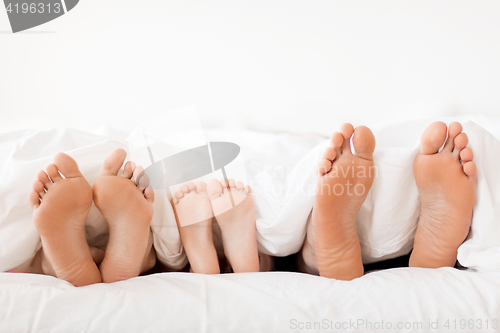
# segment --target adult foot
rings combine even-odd
[[[138,172],[133,162],[127,162],[121,173],[119,173],[127,154],[123,149],[115,149],[105,157],[102,171],[92,187],[95,204],[109,225],[109,239],[104,258],[100,266],[103,282],[114,282],[138,276],[142,272],[151,268],[155,261],[155,254],[152,245],[152,236],[150,226],[153,213],[154,192],[149,186],[149,181],[147,176]],[[137,184],[132,179],[134,173],[143,175],[138,179]]]
[[[213,214],[211,204],[207,194],[207,183],[199,181],[196,185],[192,182],[182,185],[179,191],[173,197],[172,202],[182,242],[192,269],[193,273],[216,274],[220,273],[219,264],[212,234],[212,226]]]
[[[222,242],[224,248],[224,252],[234,272],[259,272],[259,256],[257,246],[254,204],[251,195],[251,188],[245,185],[241,182],[235,182],[234,179],[229,179],[227,185],[225,180],[218,181],[213,178],[208,184],[208,191],[214,215],[221,230]]]
[[[92,192],[90,186],[81,173],[76,162],[69,156],[63,153],[58,153],[53,160],[53,164],[48,165],[45,171],[41,170],[38,174],[28,198],[34,211],[33,213],[34,223],[41,237],[43,252],[51,265],[45,265],[44,273],[54,275],[71,283],[76,286],[81,286],[101,282],[101,276],[97,267],[92,259],[92,255],[86,240],[85,229],[85,224],[92,202]]]
[[[447,125],[441,122],[434,122],[422,134],[420,151],[414,163],[414,174],[421,202],[421,210],[412,254],[410,258],[409,266],[433,268],[448,266],[453,267],[456,262],[458,248],[467,237],[472,219],[472,215],[475,198],[475,180],[477,172],[473,159],[473,153],[471,149],[466,147],[468,143],[468,137],[462,130],[461,124],[454,122],[449,125],[447,139]],[[443,150],[439,151],[443,145]]]
[[[355,130],[351,124],[343,124],[339,132],[335,132],[331,137],[329,147],[324,151],[322,159],[318,166],[318,177],[315,201],[308,228],[308,234],[302,254],[305,263],[311,271],[316,269],[321,276],[343,280],[351,280],[363,275],[363,268],[356,222],[357,215],[371,188],[375,175],[375,170],[373,160],[373,153],[375,146],[375,139],[371,131],[367,127],[359,126]],[[350,142],[352,136],[355,153],[352,153]]]

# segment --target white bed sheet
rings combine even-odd
[[[209,276],[185,273],[167,273],[151,275],[113,284],[101,284],[77,288],[66,282],[49,276],[8,273],[0,274],[0,332],[6,332],[206,332],[270,332],[309,331],[305,325],[316,322],[326,325],[315,331],[355,332],[430,332],[429,323],[438,323],[440,332],[499,332],[500,308],[500,273],[477,273],[447,268],[435,269],[400,268],[370,273],[350,282],[339,281],[298,273],[256,273],[215,275]],[[460,326],[460,320],[472,321],[471,328],[454,327],[453,319]],[[410,325],[408,329],[396,329],[398,325]],[[492,328],[495,319],[497,329]],[[370,328],[368,322],[377,326]],[[487,319],[490,328],[486,330]],[[451,329],[444,327],[447,322]]]

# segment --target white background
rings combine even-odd
[[[0,9],[0,132],[23,127],[67,126],[92,131],[105,125],[128,132],[144,119],[191,104],[197,105],[204,126],[237,126],[256,130],[330,133],[341,120],[367,124],[396,120],[464,114],[500,114],[500,1],[252,1],[82,0],[72,11],[60,18],[22,33],[12,34],[5,10]]]

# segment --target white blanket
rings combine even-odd
[[[328,140],[319,136],[297,136],[289,134],[267,134],[245,131],[228,131],[212,130],[205,134],[210,141],[230,141],[241,145],[249,184],[254,189],[259,247],[262,252],[280,256],[298,252],[304,240],[307,218],[312,208],[315,179],[315,167]],[[91,184],[97,178],[104,156],[115,147],[127,147],[124,137],[99,135],[64,129],[54,129],[43,131],[22,131],[0,134],[0,227],[0,271],[6,271],[28,261],[40,247],[40,239],[32,221],[27,195],[37,171],[50,163],[52,155],[59,151],[64,151],[76,159],[82,171]],[[417,153],[420,134],[432,120],[395,123],[370,126],[378,140],[374,158],[378,173],[369,195],[358,216],[358,227],[364,261],[368,263],[408,253],[411,248],[419,212],[419,200],[413,177],[412,164]],[[475,161],[478,166],[477,200],[475,208],[471,236],[459,249],[459,261],[470,269],[500,271],[500,180],[497,173],[500,157],[499,120],[495,118],[475,119],[478,125],[467,118],[460,118],[475,154]],[[152,223],[155,240],[154,244],[160,260],[173,268],[180,268],[186,261],[171,209],[165,196],[157,195],[154,218]],[[98,246],[105,246],[107,227],[98,210],[93,207],[87,223],[88,242]],[[333,132],[340,124],[332,124]],[[495,135],[488,132],[483,127],[490,129]]]

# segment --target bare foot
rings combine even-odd
[[[203,182],[199,182],[195,185],[191,182],[181,186],[181,188],[174,196],[172,201],[181,238],[184,247],[193,272],[207,274],[216,274],[220,273],[219,264],[212,234],[212,226],[213,214],[211,204],[207,194],[207,184]]]
[[[63,153],[58,153],[53,160],[53,164],[48,165],[45,173],[43,170],[39,172],[29,196],[30,203],[34,211],[33,216],[35,225],[41,237],[44,256],[51,262],[41,266],[45,274],[54,275],[71,283],[76,286],[81,286],[101,282],[101,276],[97,267],[92,258],[91,252],[86,240],[85,229],[85,224],[92,202],[92,192],[90,186],[81,173],[76,162],[70,157]],[[60,173],[65,177],[61,177]]]
[[[208,192],[211,202],[213,212],[220,227],[224,252],[235,273],[242,272],[259,272],[259,256],[257,247],[254,205],[251,196],[251,190],[249,186],[245,187],[242,182],[235,182],[234,179],[229,179],[227,186],[224,180],[219,181],[212,179],[208,184]]]
[[[330,147],[326,148],[318,167],[317,189],[314,206],[308,227],[308,234],[302,253],[302,258],[310,272],[317,270],[321,276],[343,280],[351,280],[363,275],[363,268],[356,222],[357,215],[370,190],[375,174],[373,159],[373,153],[375,146],[375,139],[372,133],[367,127],[359,126],[354,130],[352,124],[343,124],[339,132],[335,132],[330,139]],[[355,155],[351,151],[350,140],[352,136]]]
[[[114,282],[138,276],[142,272],[152,268],[155,262],[155,254],[152,244],[152,235],[150,227],[153,212],[154,192],[149,186],[149,182],[146,175],[141,176],[138,186],[132,179],[134,170],[138,173],[133,162],[128,161],[119,175],[119,173],[127,154],[123,149],[116,149],[107,155],[103,164],[103,169],[93,186],[94,203],[108,223],[110,235],[104,258],[100,266],[103,282]]]
[[[450,124],[447,138],[447,125],[441,122],[434,122],[422,134],[420,152],[414,163],[414,174],[421,202],[421,210],[413,250],[409,264],[413,267],[421,267],[434,268],[455,265],[457,258],[457,250],[467,236],[471,224],[473,208],[475,200],[475,180],[477,171],[473,159],[473,151],[465,146],[468,144],[467,134],[463,133],[461,124],[454,122]],[[446,144],[441,152],[437,152],[446,141]]]

